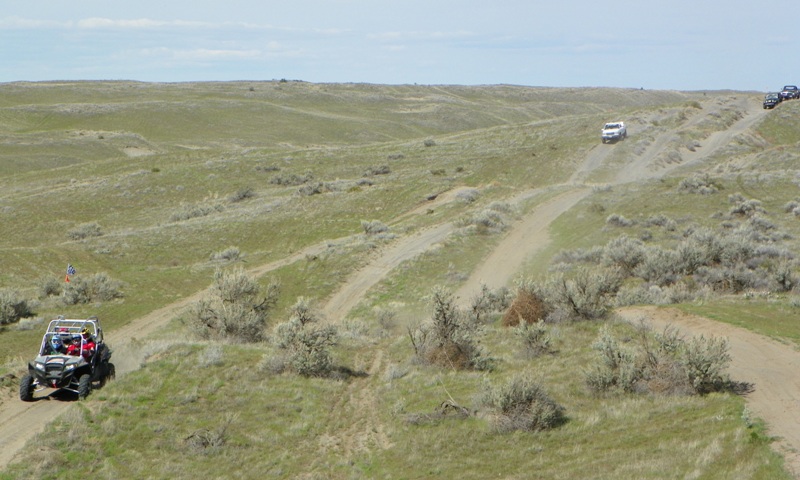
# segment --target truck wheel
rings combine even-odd
[[[20,382],[19,394],[22,401],[29,402],[33,401],[34,386],[33,381],[33,377],[29,374],[25,374],[22,378]]]
[[[85,375],[81,375],[79,379],[78,394],[79,399],[85,399],[89,394],[91,390],[91,375],[87,374],[83,374]]]

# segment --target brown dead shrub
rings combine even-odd
[[[527,324],[532,324],[543,320],[549,313],[547,306],[540,296],[530,290],[520,289],[508,310],[504,315],[502,319],[502,325],[506,327],[516,326],[523,322]]]
[[[433,347],[425,353],[426,360],[429,364],[459,370],[463,370],[471,368],[471,352],[457,344],[450,342],[442,345]]]

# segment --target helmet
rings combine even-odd
[[[59,351],[62,347],[62,342],[60,337],[61,336],[55,335],[51,338],[50,344],[54,351]]]
[[[91,334],[91,333],[88,327],[84,326],[81,331],[81,336],[85,338],[89,337]]]

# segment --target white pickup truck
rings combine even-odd
[[[601,134],[602,143],[613,142],[627,138],[627,131],[625,123],[620,121],[621,122],[612,122],[606,123],[602,129]]]

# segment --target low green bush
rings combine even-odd
[[[275,329],[275,341],[278,347],[288,351],[286,359],[289,367],[298,374],[307,377],[326,377],[331,375],[334,370],[331,348],[338,343],[338,332],[335,326],[329,325],[321,325],[318,317],[311,307],[310,300],[301,296],[291,308],[290,320],[280,324]]]
[[[97,223],[91,222],[93,223],[85,223],[80,225],[75,228],[68,231],[68,237],[73,240],[81,240],[86,238],[97,237],[104,235],[101,228]]]
[[[486,386],[481,399],[482,406],[490,411],[493,425],[498,432],[506,432],[518,430],[525,431],[540,431],[554,428],[566,422],[565,408],[553,400],[539,383],[525,374],[514,377],[504,384],[496,387]]]
[[[31,307],[28,301],[20,296],[19,292],[9,289],[0,289],[0,325],[5,325],[17,322],[22,318],[32,315]]]
[[[442,287],[437,286],[434,290],[431,299],[433,313],[431,319],[415,329],[409,329],[409,334],[416,357],[425,363],[458,370],[467,369],[486,370],[491,368],[491,359],[482,352],[479,342],[481,331],[480,325],[476,322],[470,321],[469,317],[455,305],[455,300],[451,292]]]
[[[115,299],[124,297],[121,282],[114,280],[107,273],[100,272],[88,277],[78,276],[72,276],[70,282],[64,285],[62,300],[67,305],[87,304],[93,302],[111,301]]]
[[[241,269],[228,272],[217,270],[214,275],[214,281],[203,298],[190,307],[187,322],[191,330],[201,339],[224,340],[249,343],[263,341],[266,337],[266,330],[268,319],[278,300],[279,288],[277,282],[271,282],[263,294],[257,281],[251,278]]]

